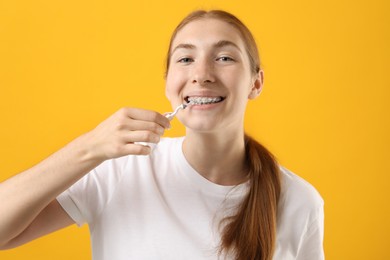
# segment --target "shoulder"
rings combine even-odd
[[[298,214],[296,215],[308,214],[312,216],[317,214],[323,209],[324,202],[321,196],[317,190],[308,182],[299,176],[294,173],[283,167],[280,167],[281,173],[281,182],[282,188],[280,197],[279,202],[279,210],[290,215]]]

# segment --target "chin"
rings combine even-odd
[[[219,131],[223,128],[218,122],[218,120],[206,120],[196,119],[190,120],[188,118],[180,120],[187,130],[189,130],[193,132],[206,133],[210,133]]]

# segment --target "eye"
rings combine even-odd
[[[184,63],[184,64],[188,63],[193,62],[193,59],[188,57],[185,57],[181,58],[176,62],[180,63]]]
[[[219,58],[218,56],[217,61],[227,62],[234,61],[234,59],[228,56],[222,56],[220,57]]]

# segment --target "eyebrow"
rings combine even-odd
[[[171,56],[176,50],[181,49],[196,49],[195,45],[186,43],[182,43],[182,44],[177,45],[172,51],[170,55]]]
[[[233,42],[225,40],[220,40],[222,41],[218,41],[215,45],[214,43],[214,47],[218,48],[222,48],[226,46],[231,46],[235,48],[241,52],[241,50],[238,46],[238,45]]]
[[[231,46],[235,48],[239,51],[241,52],[241,50],[238,46],[238,45],[233,42],[226,40],[221,40],[219,41],[212,46],[215,48],[222,48],[226,46]],[[175,51],[179,49],[196,49],[196,46],[193,44],[188,43],[184,43],[177,45],[172,51],[170,55],[171,57]]]

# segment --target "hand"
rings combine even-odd
[[[132,108],[122,108],[100,124],[93,130],[84,135],[84,139],[87,143],[87,146],[93,158],[105,160],[132,154],[133,155],[146,155],[151,152],[151,148],[148,146],[140,144],[137,142],[158,143],[166,128],[170,127],[169,120],[159,113],[147,110]]]

